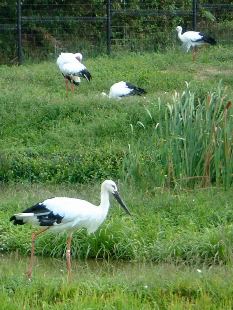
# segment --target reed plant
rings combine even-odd
[[[132,133],[132,138],[128,153],[124,162],[124,168],[126,172],[126,176],[138,181],[144,178],[154,180],[157,185],[161,186],[165,185],[170,186],[193,186],[197,185],[206,186],[213,184],[222,185],[225,187],[231,186],[233,179],[233,121],[232,104],[227,97],[221,81],[215,91],[208,92],[205,97],[201,98],[194,92],[190,88],[189,83],[186,83],[186,89],[182,92],[174,92],[171,102],[165,103],[160,99],[156,102],[145,108],[145,113],[151,122],[138,121],[137,126],[143,127],[144,133],[138,140],[134,135],[134,128],[131,123]]]

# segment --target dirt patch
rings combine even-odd
[[[215,77],[219,75],[224,75],[228,76],[233,74],[233,70],[227,69],[223,70],[225,69],[213,68],[201,68],[201,66],[197,72],[196,72],[195,76],[199,78],[197,79],[204,80],[209,78],[212,77],[210,76]]]

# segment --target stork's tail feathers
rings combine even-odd
[[[85,79],[89,81],[93,78],[92,77],[90,73],[87,69],[85,69],[80,72],[81,76],[84,76],[82,77],[87,78]]]
[[[135,89],[135,93],[138,95],[142,95],[147,93],[145,89],[137,87]]]
[[[132,90],[130,94],[131,95],[140,95],[140,96],[144,94],[146,94],[146,90],[142,88],[136,86],[128,82],[126,82],[127,87]]]
[[[205,42],[211,45],[216,45],[217,43],[215,39],[211,37],[207,36],[204,36],[203,38],[204,42]]]
[[[78,86],[80,83],[81,82],[80,77],[76,76],[73,76],[72,81],[74,85]]]
[[[10,221],[13,221],[13,224],[16,225],[22,225],[28,222],[28,220],[32,219],[34,217],[34,213],[20,213],[13,215],[10,219]]]

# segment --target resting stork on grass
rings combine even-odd
[[[90,81],[92,77],[90,73],[85,66],[81,63],[82,59],[83,58],[81,53],[74,53],[76,54],[70,53],[61,53],[57,59],[57,64],[61,72],[65,79],[66,87],[66,94],[68,94],[68,87],[69,81],[71,84],[71,91],[74,92],[74,85],[79,85],[81,81],[80,77],[84,77],[86,80]]]
[[[14,214],[10,219],[14,225],[32,224],[41,228],[39,231],[32,234],[31,257],[27,275],[31,280],[32,274],[33,263],[34,257],[35,241],[37,236],[48,230],[57,233],[66,231],[68,235],[66,249],[66,259],[68,274],[69,278],[71,271],[71,248],[72,232],[78,229],[86,228],[88,233],[94,233],[104,221],[107,215],[110,206],[109,197],[111,193],[129,216],[130,212],[121,198],[118,191],[117,186],[112,180],[105,180],[101,186],[101,198],[100,205],[96,206],[89,202],[88,201],[74,198],[62,197],[56,197],[44,200],[27,209],[21,213]]]
[[[124,97],[136,95],[142,96],[140,95],[146,94],[146,91],[142,88],[136,86],[128,82],[121,81],[121,82],[116,83],[111,86],[110,90],[108,95],[104,92],[102,92],[103,97],[104,96],[109,96],[107,97],[112,98],[120,99],[123,97]]]
[[[181,26],[177,26],[176,29],[179,38],[183,44],[183,48],[188,52],[192,46],[193,60],[194,61],[196,57],[196,48],[199,46],[206,44],[214,45],[217,43],[215,39],[200,32],[193,31],[189,31],[185,32],[182,34],[182,28]]]

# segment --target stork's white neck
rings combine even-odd
[[[181,28],[177,30],[179,39],[182,40],[182,28]]]
[[[104,190],[102,190],[101,193],[101,198],[100,207],[101,207],[103,211],[103,215],[106,217],[110,206],[109,193],[108,191]]]

